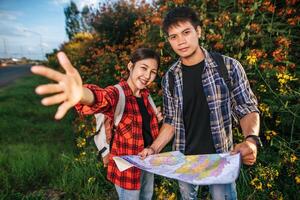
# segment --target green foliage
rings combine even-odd
[[[71,57],[72,61],[83,76],[84,82],[94,83],[103,86],[114,83],[126,76],[126,67],[131,52],[141,45],[157,49],[161,56],[162,64],[157,82],[150,87],[156,102],[161,104],[161,96],[160,79],[171,64],[177,59],[167,42],[159,26],[164,15],[173,7],[184,5],[194,8],[199,14],[202,24],[202,37],[199,41],[202,46],[210,50],[217,51],[237,59],[243,66],[246,72],[253,91],[258,99],[261,116],[261,135],[264,145],[264,149],[260,151],[257,163],[254,167],[243,166],[237,185],[239,199],[297,199],[297,192],[300,188],[300,147],[299,143],[300,123],[299,119],[300,113],[299,64],[300,40],[300,5],[298,0],[274,1],[265,0],[249,1],[234,1],[214,0],[204,1],[194,0],[190,1],[180,0],[172,1],[158,1],[152,6],[143,3],[134,6],[131,2],[123,1],[110,5],[103,5],[101,9],[92,14],[93,25],[97,33],[92,40],[81,41],[74,39],[61,46]],[[156,182],[156,199],[175,199],[178,194],[178,188],[172,181],[160,177]],[[78,130],[80,138],[90,137],[93,132],[88,124],[84,129]],[[234,129],[235,142],[240,142],[244,139],[240,130]],[[78,118],[75,123],[79,127],[87,121]],[[209,198],[205,188],[199,198]],[[89,155],[88,143],[79,148],[82,152],[85,148]]]
[[[94,15],[93,26],[96,32],[102,37],[107,38],[110,44],[121,44],[125,45],[129,42],[131,37],[133,36],[135,31],[134,24],[140,14],[137,9],[135,9],[134,4],[129,4],[125,1],[117,1],[119,2],[114,2],[110,4],[103,5]]]

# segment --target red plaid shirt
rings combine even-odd
[[[134,190],[140,189],[140,182],[141,170],[135,167],[132,167],[122,172],[120,172],[112,158],[113,156],[130,155],[136,155],[144,149],[144,144],[142,132],[142,118],[136,99],[126,81],[121,81],[120,84],[124,91],[126,98],[123,116],[114,134],[108,166],[107,178],[115,184],[125,189]],[[84,85],[94,93],[95,97],[95,105],[89,106],[78,104],[76,108],[78,112],[85,115],[98,113],[101,112],[113,120],[114,112],[119,96],[118,89],[112,86],[108,86],[105,90],[94,85]],[[142,90],[141,95],[144,101],[146,107],[151,117],[150,126],[153,139],[157,137],[159,132],[158,127],[158,122],[155,114],[148,100],[149,90]]]

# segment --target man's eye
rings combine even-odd
[[[170,36],[169,35],[169,40],[173,40],[176,39],[176,36],[174,35]]]
[[[188,30],[183,32],[185,36],[186,35],[187,35],[191,32]]]

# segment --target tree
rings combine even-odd
[[[75,34],[81,31],[80,20],[80,13],[76,5],[73,1],[71,1],[69,6],[68,6],[64,9],[64,13],[66,18],[66,32],[68,36],[69,39],[72,39]]]

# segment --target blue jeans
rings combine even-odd
[[[153,191],[154,180],[154,176],[153,174],[142,170],[141,177],[141,186],[140,190],[129,190],[119,187],[121,186],[115,185],[115,189],[116,188],[119,198],[119,200],[150,200],[152,199]]]
[[[228,184],[223,184],[209,185],[209,190],[213,200],[236,200],[237,198],[236,186],[235,181],[234,183]],[[199,186],[197,185],[193,185],[185,182],[179,181],[178,180],[180,192],[181,194],[181,198],[184,200],[192,200],[197,199],[197,195]]]

